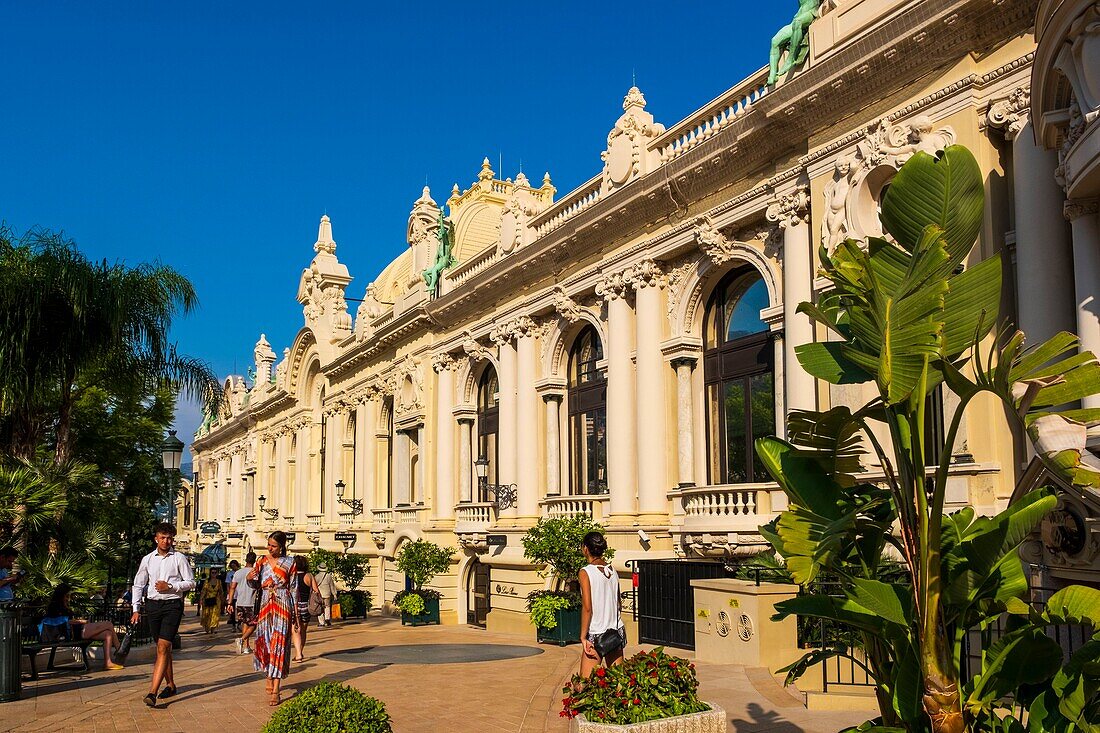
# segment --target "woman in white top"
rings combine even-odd
[[[583,539],[581,550],[588,564],[582,569],[579,575],[582,602],[580,634],[583,651],[580,667],[581,678],[588,678],[600,663],[611,666],[622,662],[625,643],[625,630],[620,616],[621,606],[618,574],[602,557],[607,548],[606,538],[599,532],[590,532]],[[609,630],[616,630],[621,638],[617,649],[610,651],[604,656],[600,654],[595,643],[597,638]]]

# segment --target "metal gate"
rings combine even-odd
[[[721,562],[666,560],[638,560],[635,567],[638,574],[636,609],[640,642],[694,650],[694,599],[690,581],[696,579],[727,577],[729,573]]]

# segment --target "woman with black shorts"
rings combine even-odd
[[[298,618],[298,624],[292,631],[292,636],[295,654],[291,661],[303,661],[308,626],[310,618],[308,607],[311,594],[319,591],[315,577],[308,570],[308,562],[304,556],[295,556],[295,572],[297,576],[297,584],[296,611]]]

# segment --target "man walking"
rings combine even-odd
[[[176,694],[172,660],[172,644],[183,616],[184,595],[195,587],[193,572],[186,557],[174,549],[176,528],[168,523],[159,523],[154,528],[155,550],[142,558],[134,580],[132,595],[136,607],[130,623],[137,624],[143,612],[146,616],[152,637],[156,643],[156,658],[149,692],[143,699],[145,705],[156,708],[158,699],[168,699]],[[165,688],[157,693],[163,680]]]
[[[226,590],[226,597],[228,622],[235,632],[239,632],[239,621],[236,615],[231,590],[234,577],[241,567],[237,560],[232,560],[229,564],[227,572],[224,579]]]
[[[227,611],[235,611],[237,622],[241,631],[240,637],[235,640],[237,653],[251,652],[249,640],[256,627],[257,619],[256,602],[258,598],[258,591],[248,584],[247,575],[252,570],[256,560],[256,553],[250,551],[245,558],[245,567],[238,569],[231,578],[228,594]]]
[[[332,573],[324,562],[318,566],[318,571],[315,577],[319,591],[322,597],[323,603],[323,614],[319,622],[318,626],[332,626],[331,614],[336,588]]]

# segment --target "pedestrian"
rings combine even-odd
[[[240,564],[237,560],[233,560],[229,563],[229,567],[224,577],[223,582],[225,589],[227,616],[227,623],[232,627],[235,632],[238,631],[238,623],[234,601],[231,592],[232,583],[235,575],[240,569]]]
[[[296,612],[298,616],[298,623],[293,638],[295,653],[293,661],[304,661],[304,651],[308,627],[310,619],[310,600],[313,593],[319,593],[316,580],[308,570],[308,562],[304,556],[298,555],[294,560],[295,574],[297,579]]]
[[[14,600],[14,587],[22,580],[25,575],[23,571],[13,571],[14,562],[18,554],[17,550],[11,546],[0,547],[0,602],[10,602]]]
[[[156,656],[149,693],[143,698],[145,705],[156,708],[158,699],[171,698],[177,692],[172,661],[172,644],[183,616],[184,597],[195,585],[193,573],[186,557],[174,549],[176,527],[165,522],[155,525],[153,533],[156,549],[141,559],[134,581],[132,596],[136,608],[131,618],[131,625],[137,625],[143,612],[146,616],[151,636],[156,641]],[[159,690],[162,681],[166,683],[164,690]]]
[[[241,633],[235,641],[237,653],[251,652],[250,638],[255,629],[257,620],[257,609],[260,593],[248,583],[247,577],[256,563],[256,552],[249,551],[245,559],[245,567],[238,569],[231,579],[228,595],[229,603],[233,606]]]
[[[318,567],[318,571],[315,576],[317,587],[321,595],[323,604],[323,614],[318,625],[324,627],[330,627],[332,624],[332,608],[336,592],[336,587],[333,575],[326,563],[321,563]]]
[[[282,679],[289,673],[289,661],[290,630],[297,625],[296,603],[298,578],[294,571],[294,561],[286,555],[286,534],[280,531],[270,533],[267,544],[268,555],[260,559],[247,576],[250,582],[257,582],[262,590],[261,610],[254,641],[254,669],[264,673],[271,706],[276,706],[281,702],[280,693]]]
[[[581,657],[580,676],[586,680],[601,663],[609,667],[622,662],[626,639],[624,626],[621,616],[621,601],[619,593],[619,579],[615,569],[604,560],[603,555],[608,547],[603,533],[592,531],[583,538],[581,550],[588,564],[580,571],[579,580],[582,600],[580,637],[583,652]]]
[[[225,588],[218,575],[218,570],[212,569],[208,578],[200,594],[200,601],[201,609],[200,622],[206,633],[211,634],[217,630],[221,615],[221,611],[225,604]]]
[[[72,588],[68,584],[62,583],[55,588],[46,607],[45,615],[39,625],[40,634],[48,627],[54,628],[62,639],[98,640],[103,642],[104,652],[104,670],[119,670],[124,668],[121,662],[120,643],[114,629],[114,625],[111,621],[92,622],[76,617],[70,606]]]

